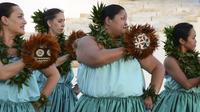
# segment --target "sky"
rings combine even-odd
[[[93,5],[97,3],[97,2],[101,2],[101,1],[105,3],[105,2],[109,0],[0,0],[0,4],[2,2],[11,2],[15,3],[20,6],[24,13],[25,17],[25,18],[27,22],[26,27],[25,25],[26,32],[34,32],[34,26],[35,26],[32,21],[31,16],[35,10],[36,12],[39,8],[41,10],[44,9],[55,8],[59,8],[63,10],[66,18],[79,18],[81,12],[82,13],[89,13]]]

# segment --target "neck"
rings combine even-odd
[[[54,37],[56,38],[57,36],[57,34],[51,30],[50,29],[48,33]]]
[[[114,41],[117,37],[118,37],[120,36],[116,34],[111,31],[112,30],[107,29],[105,30]]]
[[[5,31],[1,33],[4,39],[4,44],[8,46],[8,47],[12,47],[14,44],[14,39],[16,35],[13,34],[8,31]]]
[[[182,53],[186,53],[188,51],[185,47],[181,46],[179,49]]]

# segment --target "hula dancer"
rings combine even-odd
[[[196,43],[196,33],[192,25],[188,23],[179,23],[173,27],[169,27],[165,28],[165,32],[167,39],[165,43],[164,49],[165,49],[167,56],[164,62],[164,65],[166,70],[166,74],[165,76],[166,80],[165,85],[165,89],[161,94],[157,103],[156,104],[155,108],[152,110],[155,112],[199,112],[200,106],[200,68],[199,53],[195,51]]]
[[[77,59],[80,63],[78,70],[78,84],[83,95],[78,101],[74,112],[143,112],[147,109],[151,109],[153,105],[153,101],[154,97],[159,92],[162,82],[164,75],[164,68],[160,62],[154,57],[150,54],[142,59],[138,59],[131,56],[126,56],[129,55],[125,52],[128,50],[124,48],[124,34],[127,29],[127,15],[125,10],[122,6],[114,4],[106,6],[103,4],[98,4],[97,7],[95,5],[93,8],[91,17],[93,22],[90,26],[91,31],[90,36],[86,36],[79,39],[76,42],[77,49],[76,50]],[[144,97],[142,97],[145,84],[144,77],[142,72],[142,68],[143,68],[152,74],[152,78],[150,87],[145,93]]]
[[[41,95],[40,93],[35,74],[29,69],[26,66],[26,65],[21,58],[22,43],[25,41],[20,37],[17,35],[22,35],[26,32],[24,32],[24,27],[26,23],[22,9],[16,4],[7,2],[2,2],[4,3],[0,3],[0,33],[1,31],[0,40],[0,91],[1,89],[0,96],[0,112],[35,112],[35,110],[31,102],[36,102],[39,106],[45,103],[47,98],[51,93],[56,84],[59,79],[59,73],[55,65],[52,65],[42,70],[44,73],[48,78],[47,82],[46,82],[44,87],[41,92]]]
[[[65,49],[65,36],[63,33],[65,22],[64,12],[61,10],[56,8],[52,8],[52,9],[45,10],[44,12],[39,10],[35,12],[33,16],[32,17],[35,24],[36,22],[35,30],[42,33],[46,33],[50,34],[56,38],[61,48],[61,52],[59,57],[56,62],[56,65],[61,75],[61,77],[57,85],[52,94],[48,97],[49,101],[48,104],[43,107],[41,111],[44,112],[72,112],[75,106],[77,99],[76,94],[79,94],[74,92],[72,86],[72,82],[71,82],[74,76],[74,74],[71,67],[71,61],[75,59],[75,58],[70,56],[69,54]],[[42,89],[43,86],[46,81],[46,77],[43,76],[45,75],[40,74],[37,79],[38,83]]]

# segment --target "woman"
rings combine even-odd
[[[40,105],[40,103],[44,103],[45,98],[49,96],[51,93],[56,84],[59,79],[59,73],[55,66],[56,65],[51,65],[51,66],[47,68],[42,70],[48,78],[47,82],[42,90],[40,95],[39,89],[35,75],[35,74],[31,75],[31,72],[25,68],[25,64],[24,64],[22,59],[20,59],[20,55],[18,55],[21,49],[19,48],[20,44],[18,40],[20,40],[19,36],[17,35],[22,35],[26,32],[24,32],[24,27],[26,23],[23,12],[20,7],[16,4],[7,2],[2,2],[4,3],[0,3],[0,21],[1,29],[0,42],[1,50],[0,59],[1,57],[0,64],[0,90],[1,88],[0,97],[0,111],[3,112],[35,112],[35,111],[31,103],[32,102],[34,102],[38,100],[38,104]]]
[[[38,24],[37,19],[34,19],[35,18],[40,17],[36,15],[38,14],[36,13],[35,12],[35,16],[32,16],[36,24],[36,30],[38,30],[40,32],[45,32],[50,34],[54,36],[58,41],[61,47],[62,51],[60,55],[60,56],[56,62],[57,67],[61,75],[61,78],[58,83],[56,87],[53,92],[49,98],[49,105],[46,105],[43,109],[42,111],[47,112],[72,112],[73,109],[77,100],[76,94],[74,92],[72,88],[72,84],[71,82],[74,76],[71,66],[70,62],[71,62],[66,51],[64,49],[64,45],[65,37],[63,34],[63,32],[65,24],[64,22],[65,22],[64,12],[62,10],[55,8],[54,8],[44,11],[44,13],[41,12],[43,16],[43,24]],[[46,78],[42,75],[41,74],[38,78],[38,82],[41,86],[41,88],[46,80]]]
[[[160,62],[156,58],[151,55],[146,58],[142,60],[138,60],[133,58],[124,59],[125,54],[125,50],[122,46],[120,40],[123,39],[123,35],[127,28],[127,15],[125,9],[119,5],[114,4],[106,6],[99,5],[96,12],[94,10],[92,18],[95,25],[94,26],[90,25],[91,31],[92,36],[86,36],[76,41],[77,47],[76,51],[77,59],[80,63],[78,71],[78,84],[83,95],[78,101],[75,108],[75,112],[130,112],[134,111],[140,112],[144,112],[146,108],[150,109],[153,105],[152,99],[148,96],[143,99],[140,95],[143,95],[143,89],[145,85],[142,69],[143,68],[152,74],[151,84],[157,95],[159,91],[162,83],[164,72],[164,68]],[[101,15],[100,17],[97,15]]]
[[[168,56],[166,58],[164,62],[164,65],[166,70],[166,74],[165,76],[166,80],[165,85],[165,89],[161,94],[157,103],[154,109],[153,108],[154,112],[198,112],[200,107],[200,99],[199,101],[200,95],[199,96],[200,90],[200,86],[199,88],[200,80],[200,64],[198,59],[198,55],[196,55],[194,50],[196,46],[196,33],[192,25],[188,23],[180,23],[170,28],[166,28],[165,31],[167,37],[167,41],[165,43],[165,50]]]

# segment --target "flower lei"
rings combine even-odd
[[[13,85],[17,85],[19,90],[21,90],[23,85],[29,86],[28,84],[28,80],[29,80],[31,75],[31,71],[29,70],[27,69],[29,68],[25,68],[23,69],[18,73],[19,74],[11,78],[10,79],[8,82],[8,84]],[[7,53],[7,50],[9,47],[5,45],[3,41],[3,37],[0,37],[0,59],[3,64],[7,64],[11,63],[8,61],[13,58],[11,57],[9,57]],[[16,44],[16,45],[11,48],[16,48],[17,50],[17,56],[20,57],[21,50],[21,46],[24,41],[23,39],[18,36],[14,39],[14,40]]]
[[[121,36],[114,41],[105,30],[105,28],[103,26],[103,21],[101,19],[102,12],[105,7],[106,6],[102,3],[98,4],[97,3],[97,7],[95,6],[93,6],[92,10],[92,14],[90,19],[92,19],[93,23],[89,25],[89,27],[91,30],[91,32],[89,34],[95,37],[97,43],[99,43],[103,45],[104,45],[104,47],[108,49],[111,48],[115,48],[124,46],[123,37],[124,36]]]
[[[43,26],[45,26],[44,24],[43,17],[45,10],[42,11],[38,9],[38,11],[35,11],[33,15],[31,16],[33,20],[34,23],[36,24],[35,29],[37,31],[43,33],[47,32],[47,29]],[[69,59],[66,61],[61,65],[57,67],[61,75],[67,75],[67,74],[71,69],[71,65],[72,59]],[[64,49],[65,47],[65,40],[66,34],[65,36],[63,32],[62,35],[61,33],[58,37],[58,43],[60,44],[61,52],[60,56],[65,55],[63,54],[68,54],[68,52]]]
[[[180,67],[185,74],[187,78],[192,78],[200,76],[200,64],[198,58],[199,58],[198,55],[199,57],[199,52],[195,51],[191,51],[184,53],[180,52],[175,46],[173,43],[172,38],[173,40],[173,34],[172,36],[174,29],[171,25],[170,27],[165,27],[164,32],[167,38],[167,40],[163,43],[165,43],[164,48],[165,51],[167,56],[171,56],[178,60],[179,64]]]

